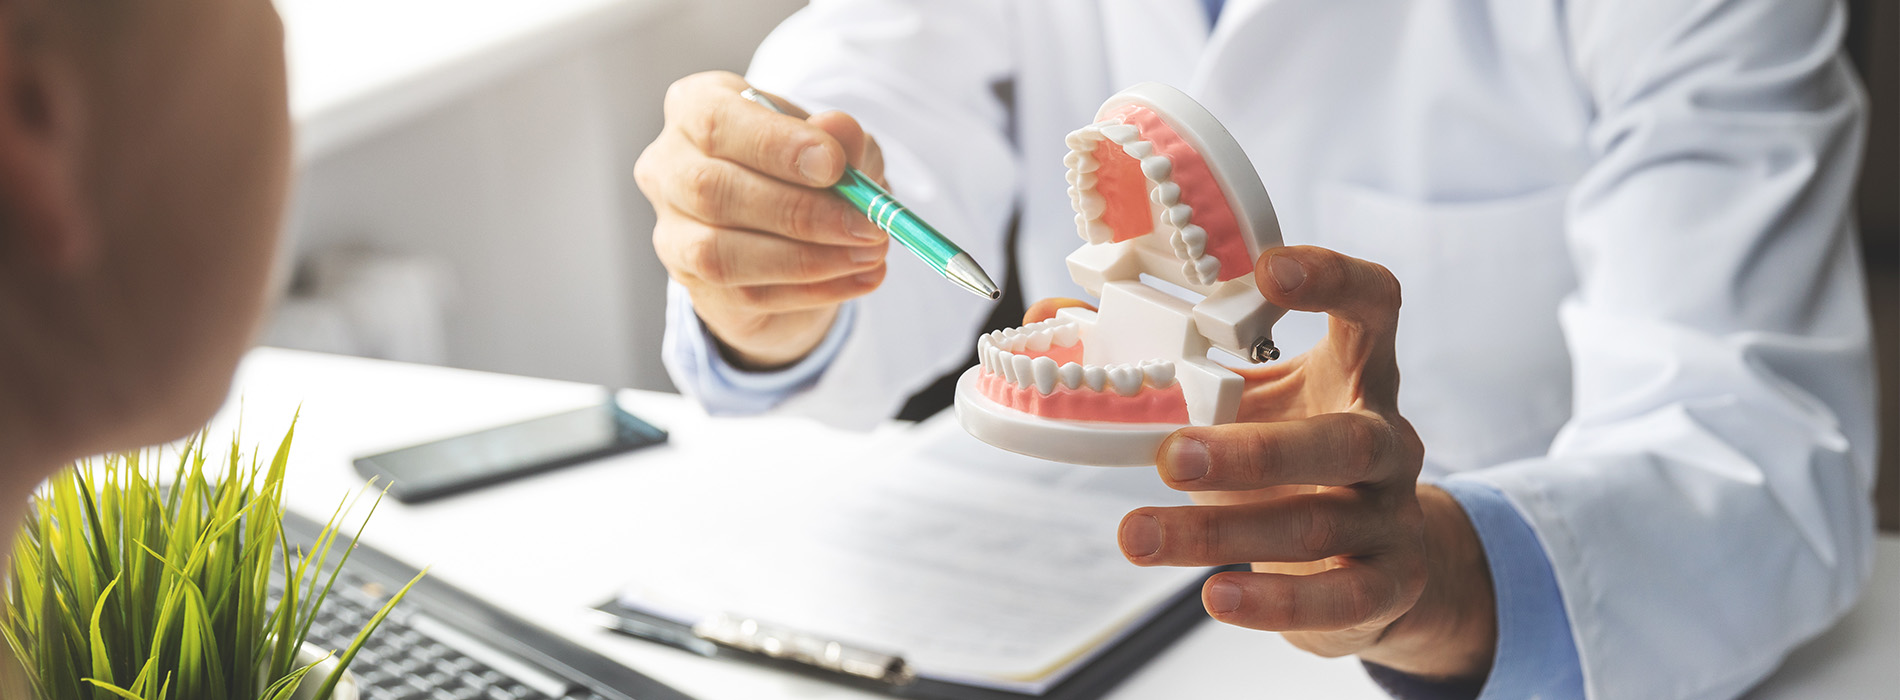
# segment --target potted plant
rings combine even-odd
[[[311,550],[291,552],[282,529],[284,473],[295,428],[295,420],[266,467],[241,453],[235,435],[224,467],[208,474],[203,432],[183,447],[168,485],[155,478],[156,454],[128,453],[83,461],[53,477],[33,499],[31,511],[16,541],[0,598],[0,630],[38,700],[356,700],[347,668],[365,641],[415,582],[397,592],[340,653],[308,647],[304,640],[362,529],[337,552],[339,522],[348,510],[342,503]],[[274,575],[282,581],[282,599],[273,601],[268,587]]]

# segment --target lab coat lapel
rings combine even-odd
[[[1205,10],[1197,0],[1100,0],[1111,84],[1117,90],[1141,82],[1152,81],[1175,85],[1187,85],[1192,80],[1208,36]]]

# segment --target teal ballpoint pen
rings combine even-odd
[[[992,300],[1000,298],[1001,291],[973,258],[900,203],[886,190],[855,167],[846,165],[841,179],[831,189],[849,202],[881,229],[946,278],[971,292]],[[740,94],[745,98],[780,114],[789,114],[769,97],[754,89],[748,88]]]

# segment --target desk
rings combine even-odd
[[[641,542],[668,535],[661,524],[641,521],[642,508],[682,498],[717,498],[726,466],[773,461],[802,478],[788,480],[787,498],[798,498],[797,488],[822,489],[828,455],[844,453],[881,437],[830,431],[801,421],[773,418],[713,419],[671,394],[625,391],[622,404],[672,433],[670,444],[422,506],[383,503],[364,540],[412,564],[433,566],[432,575],[464,588],[703,700],[756,700],[761,698],[852,699],[882,697],[791,674],[695,655],[602,632],[591,623],[586,608],[609,597],[637,568]],[[261,348],[244,361],[233,396],[241,398],[247,444],[272,445],[300,404],[302,414],[285,492],[289,507],[304,514],[325,515],[360,486],[350,458],[589,404],[600,390],[586,385]],[[1109,696],[1118,700],[1213,696],[1239,690],[1258,697],[1384,698],[1352,659],[1320,659],[1294,649],[1278,636],[1204,623]],[[1870,594],[1844,624],[1803,649],[1755,698],[1860,698],[1900,687],[1900,563],[1900,538],[1885,536]],[[241,416],[236,399],[213,423],[213,438],[221,441]]]

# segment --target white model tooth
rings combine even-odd
[[[1084,367],[1084,382],[1090,390],[1098,392],[1102,391],[1107,381],[1107,370],[1101,366],[1092,365]]]
[[[1078,236],[1088,243],[1092,243],[1097,242],[1092,239],[1089,231],[1089,227],[1092,222],[1087,218],[1077,213],[1074,219]]]
[[[1032,371],[1036,388],[1042,395],[1047,395],[1053,392],[1058,382],[1058,364],[1050,357],[1036,357],[1032,363]]]
[[[1123,396],[1132,396],[1140,391],[1143,378],[1142,370],[1132,365],[1120,364],[1111,366],[1107,370],[1107,376],[1117,392]]]
[[[1000,375],[1008,382],[1012,384],[1016,383],[1015,369],[1012,359],[1015,356],[1005,350],[998,350],[996,356],[997,369],[996,373]]]
[[[1147,141],[1134,141],[1123,146],[1123,149],[1126,154],[1138,161],[1144,160],[1154,155],[1154,147],[1152,143]]]
[[[1080,150],[1073,150],[1065,156],[1063,163],[1066,167],[1072,170],[1077,170],[1082,160],[1090,157]]]
[[[1167,208],[1165,216],[1168,223],[1178,228],[1189,225],[1191,221],[1193,210],[1189,205],[1183,204],[1178,204]]]
[[[1062,384],[1070,388],[1080,388],[1084,385],[1085,377],[1084,368],[1079,363],[1071,362],[1062,365],[1057,372]]]
[[[1177,258],[1185,260],[1194,257],[1189,255],[1186,245],[1179,230],[1169,236],[1169,243]]]
[[[1089,219],[1095,219],[1100,217],[1106,209],[1106,198],[1093,191],[1083,192],[1076,200],[1075,204],[1077,211]]]
[[[1146,380],[1149,385],[1158,388],[1165,388],[1171,386],[1175,381],[1175,367],[1173,362],[1165,361],[1153,361],[1143,365],[1142,369]]]
[[[1143,172],[1149,179],[1157,181],[1165,180],[1171,175],[1172,161],[1163,155],[1151,155],[1141,159],[1141,165]]]
[[[1048,330],[1040,330],[1028,336],[1026,342],[1026,347],[1029,352],[1045,352],[1049,350],[1050,343],[1053,338],[1053,332]]]
[[[1217,279],[1220,269],[1220,260],[1211,256],[1203,256],[1196,261],[1194,265],[1200,284],[1206,285],[1213,284]]]
[[[1054,327],[1054,344],[1060,347],[1072,347],[1079,341],[1080,327],[1073,323],[1065,323]]]
[[[1070,132],[1065,138],[1065,143],[1072,151],[1085,152],[1091,149],[1101,132],[1091,125]]]
[[[1012,355],[1011,362],[1015,371],[1016,379],[1015,383],[1021,386],[1031,386],[1034,382],[1033,359],[1026,355]]]
[[[1203,228],[1190,224],[1180,228],[1177,235],[1182,244],[1185,253],[1181,257],[1190,259],[1199,258],[1204,255],[1207,241],[1207,233]],[[1177,254],[1184,251],[1178,249]]]
[[[1114,231],[1103,221],[1098,219],[1087,221],[1083,227],[1084,238],[1092,243],[1109,243],[1113,241]]]
[[[1151,199],[1164,208],[1173,206],[1180,203],[1181,188],[1177,183],[1170,181],[1157,183],[1151,191]]]
[[[1082,174],[1075,170],[1071,169],[1066,171],[1065,176],[1065,180],[1072,186],[1076,186]]]
[[[1069,171],[1076,178],[1070,182],[1075,186],[1085,190],[1093,190],[1098,185],[1099,177],[1095,172],[1085,172]]]
[[[1116,143],[1124,146],[1138,139],[1140,134],[1138,127],[1125,124],[1112,124],[1100,127],[1100,131],[1103,136]]]

